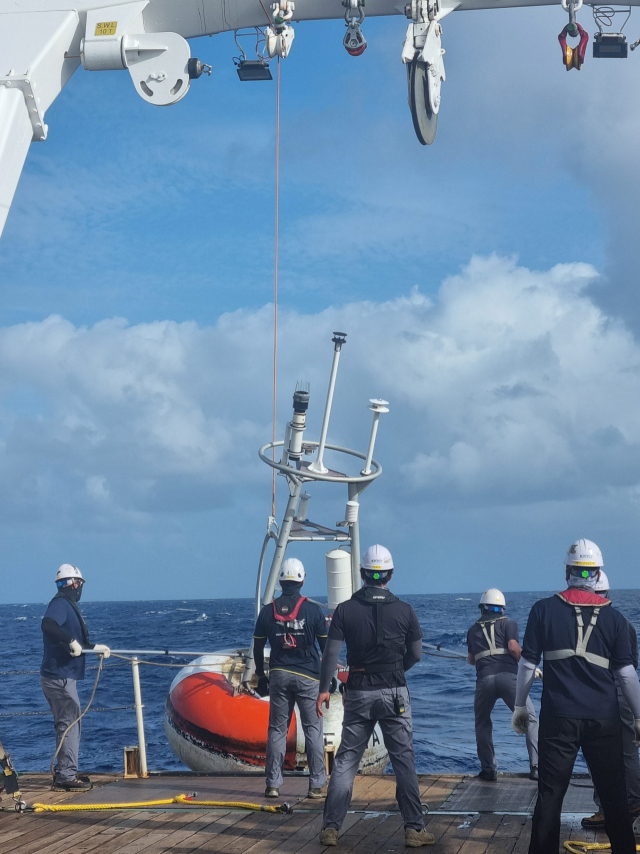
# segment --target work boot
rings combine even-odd
[[[603,813],[598,812],[593,815],[589,817],[586,817],[581,820],[581,826],[586,829],[599,829],[605,827],[605,819]]]
[[[484,781],[493,782],[497,781],[497,773],[494,771],[490,771],[482,770],[476,777],[476,778]]]
[[[312,799],[325,799],[327,795],[325,790],[321,788],[309,788],[307,798]]]
[[[538,767],[536,766],[532,766],[529,775],[529,779],[533,781],[538,781],[539,779]]]
[[[267,786],[265,790],[265,798],[279,798],[279,789],[274,787],[269,787]]]
[[[433,845],[435,844],[435,837],[423,827],[420,831],[418,831],[412,828],[405,829],[405,847],[414,848]]]
[[[338,843],[338,830],[334,828],[323,828],[319,836],[319,844],[326,846],[336,846]]]
[[[76,777],[68,781],[61,781],[57,780],[54,785],[54,791],[61,791],[74,792],[77,791],[86,791],[92,789],[93,785],[90,781],[81,779]]]

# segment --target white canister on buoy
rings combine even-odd
[[[351,563],[351,554],[343,549],[334,549],[326,553],[327,586],[328,608],[333,611],[340,603],[350,599],[352,592]]]

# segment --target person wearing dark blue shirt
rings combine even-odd
[[[506,616],[506,599],[498,588],[491,588],[482,594],[479,604],[480,617],[467,632],[468,662],[476,667],[477,678],[474,699],[475,731],[478,757],[481,764],[480,779],[491,782],[497,781],[497,767],[493,739],[492,712],[499,698],[514,712],[518,663],[521,653],[517,623]],[[538,722],[532,702],[528,698],[529,726],[527,730],[527,744],[530,766],[530,779],[538,780]]]
[[[629,810],[630,814],[634,820],[640,816],[640,760],[638,744],[636,739],[634,715],[626,700],[614,674],[618,697],[618,701],[622,726],[623,750],[625,766],[625,781]],[[596,788],[594,788],[594,801],[598,810],[594,815],[581,819],[581,825],[586,829],[595,829],[604,828],[605,824],[602,803]],[[602,569],[594,592],[607,599],[611,600],[609,579]],[[631,646],[634,659],[633,665],[636,672],[638,667],[638,643],[636,630],[632,624],[628,622]]]
[[[323,788],[327,780],[324,753],[324,741],[322,721],[316,714],[320,669],[320,661],[316,641],[323,651],[327,637],[327,623],[319,606],[310,602],[300,593],[305,577],[304,565],[297,558],[284,560],[279,576],[282,595],[262,608],[255,627],[253,650],[259,693],[270,697],[268,737],[266,755],[266,797],[278,798],[283,779],[282,773],[285,759],[287,735],[295,704],[297,704],[305,739],[305,747],[310,776],[308,798],[324,798]],[[264,672],[264,650],[267,639],[270,645],[269,678]]]
[[[580,539],[571,546],[565,558],[568,589],[552,597],[536,602],[530,613],[524,637],[517,679],[516,704],[512,719],[513,730],[524,735],[530,722],[525,703],[538,665],[544,657],[544,676],[539,729],[539,769],[538,796],[533,818],[529,854],[548,854],[559,850],[562,803],[570,782],[577,752],[582,749],[603,806],[605,827],[613,854],[635,854],[636,848],[626,794],[622,731],[616,684],[620,687],[633,713],[636,739],[640,738],[640,691],[627,620],[607,599],[595,593],[603,561],[600,549],[592,541]]]
[[[77,689],[77,681],[85,678],[85,657],[81,650],[90,648],[108,659],[110,652],[108,646],[91,643],[88,630],[77,604],[81,597],[84,581],[82,574],[78,568],[69,564],[63,564],[56,573],[56,585],[59,590],[49,604],[41,624],[43,635],[44,650],[40,673],[41,687],[53,714],[57,748],[54,785],[56,790],[71,791],[89,789],[93,786],[87,777],[78,777],[78,759],[81,729],[80,716],[81,712]]]

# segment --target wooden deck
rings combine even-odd
[[[294,805],[294,814],[288,815],[220,809],[171,807],[152,810],[23,814],[0,812],[0,854],[154,854],[184,854],[214,852],[227,854],[322,854],[327,850],[316,841],[322,822],[322,802],[303,799],[309,780],[289,776],[282,787],[283,799]],[[466,812],[445,813],[466,785],[462,776],[444,775],[420,776],[421,794],[432,810],[425,822],[438,841],[434,851],[450,854],[527,854],[531,817],[524,815]],[[100,775],[94,777],[94,791],[79,796],[51,792],[46,775],[26,775],[20,779],[23,798],[29,803],[102,803],[146,800],[197,791],[199,799],[240,800],[266,804],[263,798],[264,777],[198,777],[194,775],[158,776],[146,781]],[[391,854],[404,852],[402,823],[395,800],[395,778],[387,775],[357,777],[351,810],[345,822],[336,854]],[[579,815],[563,815],[563,838],[606,842],[606,836],[582,831]],[[520,780],[506,777],[493,785],[497,794],[516,793]],[[4,795],[1,806],[11,808],[12,801]]]

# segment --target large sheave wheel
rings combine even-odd
[[[438,121],[438,114],[434,113],[430,105],[429,94],[429,81],[430,77],[425,62],[414,60],[407,65],[408,83],[408,97],[415,131],[420,144],[429,145],[435,141]]]

